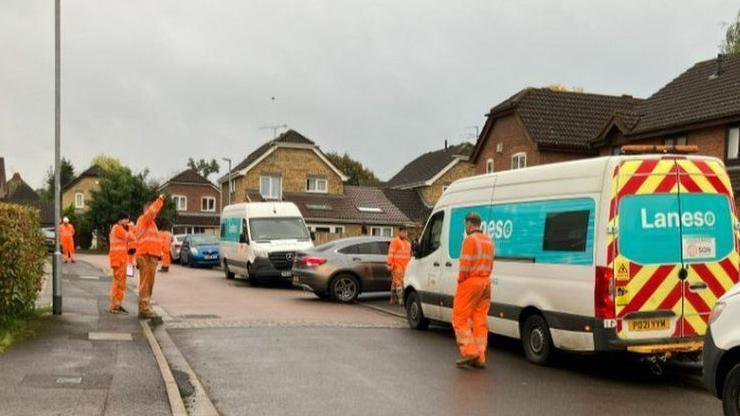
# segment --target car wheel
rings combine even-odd
[[[411,291],[406,298],[404,303],[406,308],[407,320],[411,329],[422,330],[426,330],[430,324],[430,320],[424,317],[421,302],[419,296],[415,291]]]
[[[333,279],[331,285],[331,296],[336,300],[345,303],[354,302],[359,294],[360,290],[359,282],[355,276],[348,274],[340,274]]]
[[[725,380],[722,394],[724,414],[730,416],[736,416],[740,415],[740,364],[738,364],[730,371]]]
[[[188,257],[188,261],[187,263],[189,268],[195,268],[196,266],[195,260],[194,262],[192,255]]]
[[[553,346],[548,324],[542,316],[538,315],[531,315],[524,321],[523,328],[522,341],[526,357],[531,362],[540,365],[546,365],[551,358],[554,347]]]
[[[226,279],[231,280],[235,278],[235,274],[232,272],[230,272],[226,259],[223,262],[223,268],[225,275]]]

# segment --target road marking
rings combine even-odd
[[[79,275],[79,279],[88,280],[100,280],[100,276],[86,275]]]
[[[230,320],[205,319],[201,320],[174,321],[165,322],[166,329],[196,329],[219,328],[368,328],[372,329],[377,328],[406,328],[408,324],[403,320],[394,320],[394,322],[378,324],[374,323],[363,323],[332,321],[302,321],[298,320],[278,322],[272,321],[248,320]]]
[[[88,332],[88,339],[92,341],[133,341],[131,333],[102,332]]]
[[[55,380],[57,384],[81,384],[82,382],[82,377],[59,377]]]

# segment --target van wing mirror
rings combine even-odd
[[[412,252],[414,256],[415,257],[419,257],[419,249],[420,247],[418,239],[413,239],[411,243],[412,247]]]
[[[317,240],[316,239],[316,235],[315,231],[310,231],[310,239],[313,241]]]

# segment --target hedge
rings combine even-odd
[[[0,320],[10,319],[27,314],[35,308],[35,303],[41,284],[46,253],[39,222],[39,213],[37,209],[14,204],[0,203]]]

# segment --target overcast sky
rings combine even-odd
[[[81,172],[98,153],[114,156],[137,171],[148,167],[154,178],[164,179],[184,168],[188,157],[209,158],[233,157],[235,164],[273,135],[265,126],[284,123],[318,143],[324,151],[348,152],[386,180],[418,154],[442,147],[445,139],[455,142],[472,138],[475,126],[482,126],[487,109],[525,87],[557,83],[584,88],[587,92],[648,96],[694,63],[715,56],[723,34],[722,23],[731,20],[739,8],[737,1],[428,1],[343,1],[62,0],[62,152]],[[34,187],[41,186],[45,171],[53,163],[53,0],[1,0],[0,13],[0,156],[5,156],[7,173],[19,172]]]

